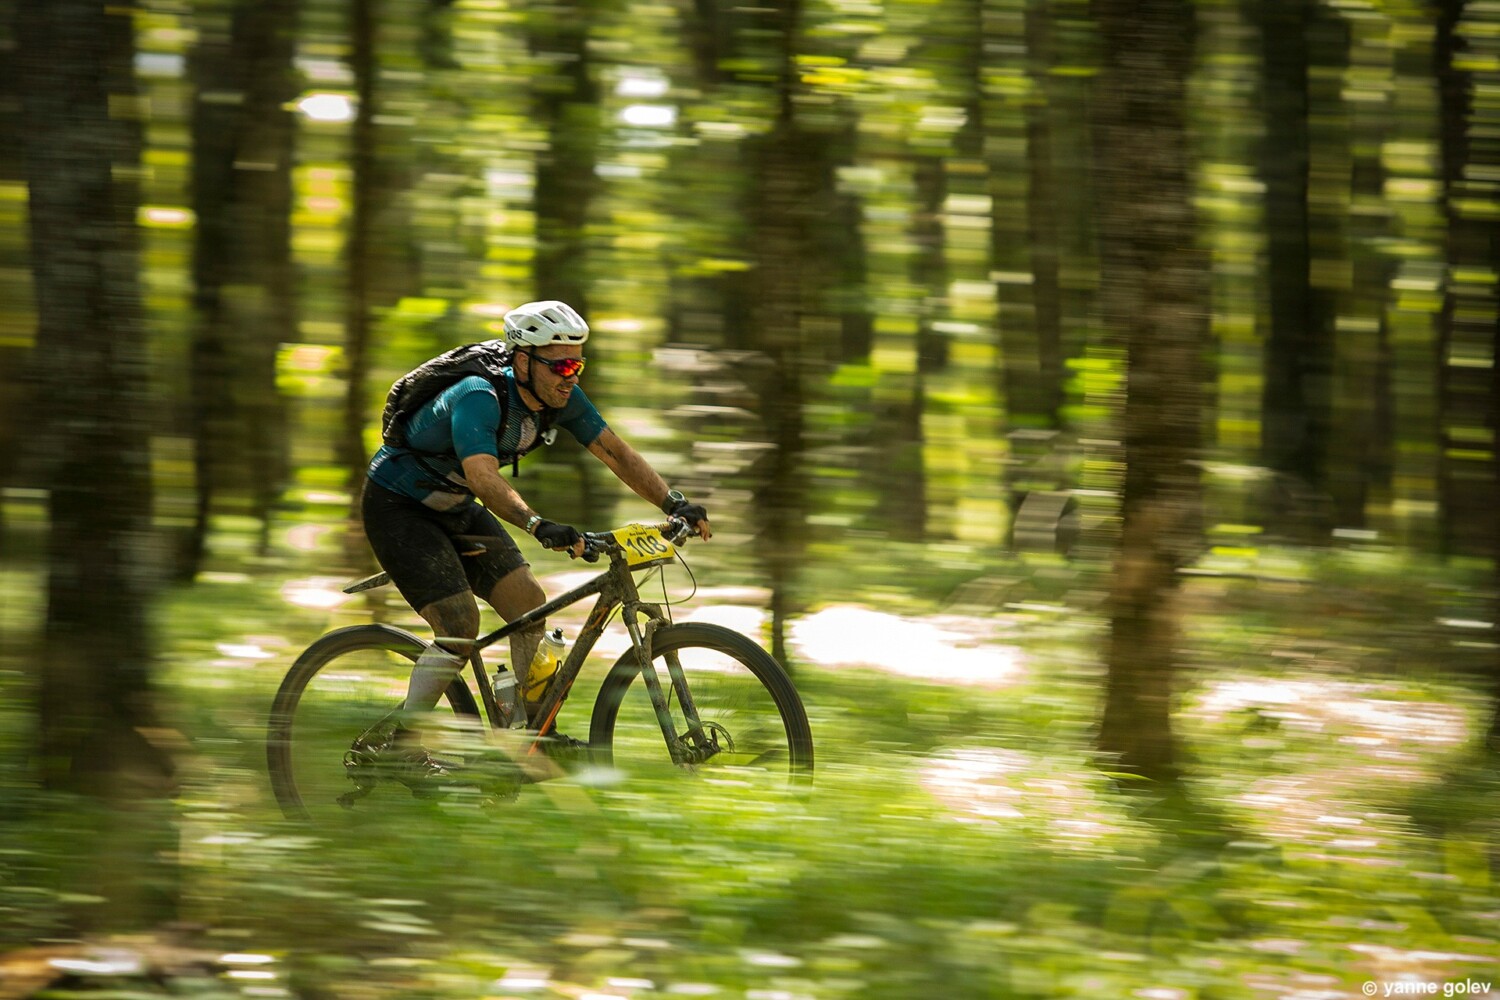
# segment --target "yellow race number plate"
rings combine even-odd
[[[621,547],[626,556],[627,565],[638,566],[671,559],[675,556],[675,547],[665,539],[654,526],[643,524],[629,524],[612,532],[615,540]]]

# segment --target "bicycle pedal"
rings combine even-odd
[[[343,763],[346,777],[360,790],[362,795],[367,794],[380,780],[373,757],[351,751],[346,753]]]
[[[425,785],[406,785],[413,799],[424,801],[431,801],[444,797],[449,791],[448,787]]]
[[[352,810],[356,801],[370,794],[373,786],[366,786],[362,785],[357,787],[355,791],[345,793],[337,797],[336,801],[338,805],[347,810]]]
[[[520,784],[514,784],[506,788],[500,789],[488,788],[484,790],[481,802],[482,808],[496,808],[514,803],[520,796]]]
[[[554,732],[537,739],[537,743],[550,755],[560,751],[566,753],[577,753],[586,757],[591,752],[591,743]]]

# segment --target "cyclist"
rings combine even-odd
[[[526,560],[498,523],[501,519],[532,535],[544,548],[582,555],[584,541],[575,527],[547,519],[533,509],[499,470],[551,436],[542,432],[550,423],[566,430],[637,494],[670,515],[685,519],[705,541],[712,535],[705,509],[671,488],[641,455],[610,429],[579,385],[589,328],[581,316],[564,302],[549,300],[524,304],[504,315],[504,338],[513,351],[511,365],[496,382],[478,375],[462,378],[412,413],[404,425],[407,447],[382,446],[370,464],[362,501],[363,525],[376,557],[404,598],[432,627],[438,640],[420,656],[411,674],[400,727],[382,756],[397,778],[411,785],[445,777],[448,768],[421,744],[420,724],[464,666],[479,630],[478,593],[507,621],[543,603],[546,599]],[[542,622],[510,638],[511,663],[520,691],[546,626]],[[452,538],[457,535],[494,536],[482,555],[461,558]]]

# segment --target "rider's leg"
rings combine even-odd
[[[437,641],[422,653],[413,669],[403,710],[405,718],[406,739],[413,740],[420,725],[420,716],[434,709],[449,686],[462,670],[472,649],[472,641],[478,634],[480,620],[477,605],[472,594],[466,591],[429,603],[418,612],[433,628]]]
[[[453,536],[467,532],[481,507],[471,504],[449,511],[438,511],[416,500],[366,482],[362,499],[362,512],[366,534],[377,557],[405,599],[433,628],[438,642],[424,651],[413,670],[404,709],[412,725],[420,725],[420,715],[431,711],[462,668],[472,647],[470,642],[478,633],[479,615],[465,563],[454,546]],[[403,739],[415,738],[410,732]]]
[[[527,565],[522,565],[500,578],[489,590],[488,601],[499,615],[508,621],[537,607],[545,602],[545,593]],[[532,627],[518,631],[510,639],[510,650],[518,684],[523,692],[531,663],[545,630],[545,622],[538,622]],[[521,765],[533,781],[542,781],[561,776],[564,772],[544,755],[525,754],[520,759]],[[523,704],[529,720],[534,726],[540,721],[533,717],[539,704],[527,702]]]
[[[522,565],[495,582],[488,595],[488,602],[504,620],[509,621],[545,602],[545,593],[527,565]],[[545,622],[539,622],[532,626],[514,633],[510,638],[511,666],[520,689],[524,689],[531,662],[545,630]],[[528,703],[526,707],[529,716],[535,707],[535,703]]]

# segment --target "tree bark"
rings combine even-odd
[[[763,398],[763,418],[772,447],[766,472],[758,490],[756,508],[761,511],[765,559],[771,593],[772,655],[783,664],[788,663],[785,639],[789,619],[800,607],[795,595],[796,570],[805,548],[806,492],[801,465],[804,442],[804,408],[802,366],[803,267],[805,246],[798,213],[806,208],[805,168],[797,159],[801,146],[788,110],[757,150],[758,205],[753,226],[755,313],[761,348],[770,360]]]
[[[1190,0],[1096,0],[1094,7],[1102,35],[1105,62],[1097,85],[1096,170],[1099,185],[1104,318],[1111,335],[1123,346],[1128,367],[1123,423],[1126,468],[1122,500],[1122,537],[1111,588],[1111,622],[1105,704],[1096,745],[1114,767],[1168,784],[1180,775],[1181,766],[1172,724],[1172,702],[1178,666],[1177,569],[1194,556],[1201,533],[1197,519],[1201,492],[1197,467],[1206,393],[1205,355],[1207,346],[1206,262],[1195,246],[1194,190],[1186,125],[1186,85],[1192,62],[1193,11]]]
[[[195,522],[177,571],[190,578],[201,565],[215,495],[232,488],[248,493],[262,526],[261,549],[267,548],[272,512],[287,472],[286,411],[275,377],[278,345],[297,340],[296,284],[291,245],[292,173],[295,127],[288,106],[296,91],[293,61],[298,0],[233,1],[209,13],[192,60],[196,95],[193,113],[193,207],[197,221],[193,265],[196,328],[190,358],[192,426],[196,435],[197,508]]]
[[[1470,56],[1472,34],[1465,18],[1487,19],[1491,28],[1500,19],[1460,0],[1437,0],[1434,69],[1439,88],[1444,206],[1447,225],[1447,273],[1439,322],[1441,491],[1444,551],[1453,551],[1474,540],[1457,537],[1464,526],[1483,538],[1494,567],[1496,593],[1500,593],[1500,510],[1494,501],[1500,483],[1500,362],[1500,233],[1480,206],[1490,194],[1482,179],[1500,168],[1500,148],[1480,131],[1492,128],[1494,113],[1476,109],[1476,88],[1500,86],[1500,72]],[[1500,754],[1500,654],[1490,662],[1493,705],[1484,745]],[[1458,367],[1453,361],[1486,355],[1492,360],[1486,368]]]
[[[536,81],[533,100],[534,114],[548,135],[547,147],[537,156],[535,202],[537,237],[534,290],[538,298],[564,300],[586,316],[588,304],[588,251],[586,228],[591,204],[599,184],[595,172],[599,132],[598,87],[594,81],[588,42],[592,11],[584,1],[540,7],[528,16],[531,56],[549,67]]]
[[[358,105],[350,136],[351,203],[345,249],[347,275],[345,313],[346,393],[339,451],[352,497],[351,520],[359,521],[360,498],[370,457],[362,436],[369,414],[368,391],[370,340],[375,274],[373,237],[379,185],[376,141],[378,0],[350,0],[350,66],[353,74]]]
[[[1052,96],[1047,88],[1048,74],[1054,63],[1051,40],[1050,12],[1044,4],[1028,4],[1025,16],[1028,65],[1041,90],[1040,100],[1032,101],[1027,111],[1026,142],[1029,181],[1027,196],[1027,207],[1033,316],[1038,357],[1038,414],[1049,429],[1061,428],[1065,377],[1060,276],[1059,200],[1056,164],[1053,149]]]
[[[794,96],[798,81],[795,62],[802,12],[802,0],[778,0],[765,10],[767,37],[775,37],[775,125],[753,148],[751,227],[753,307],[758,345],[771,362],[763,398],[763,418],[772,447],[768,470],[757,492],[771,593],[772,654],[779,662],[788,663],[785,636],[789,619],[801,606],[796,594],[796,569],[805,552],[806,483],[802,465],[805,444],[804,323],[809,312],[809,276],[819,266],[810,257],[812,217],[821,185],[818,173],[822,156],[812,151],[817,140],[798,125]]]
[[[90,845],[111,920],[150,920],[171,907],[170,866],[161,855],[129,853],[145,840],[171,835],[157,810],[138,808],[139,800],[171,791],[173,763],[152,738],[159,730],[151,686],[153,635],[149,615],[158,574],[151,515],[149,368],[138,271],[137,212],[142,113],[133,81],[133,30],[128,9],[107,7],[102,0],[22,0],[16,22],[27,145],[32,265],[37,298],[37,349],[51,359],[42,377],[51,418],[37,423],[31,440],[48,474],[50,532],[46,622],[38,664],[40,770],[44,786],[131,807],[111,811],[112,826]]]
[[[1261,31],[1264,88],[1262,104],[1264,131],[1259,167],[1265,188],[1269,309],[1263,396],[1262,449],[1267,467],[1298,478],[1312,488],[1322,487],[1329,426],[1332,337],[1330,304],[1311,285],[1312,252],[1310,245],[1308,199],[1310,158],[1308,117],[1310,112],[1309,53],[1310,7],[1301,0],[1268,0],[1253,3]]]
[[[569,0],[563,3],[540,6],[528,13],[529,46],[533,58],[548,65],[534,83],[533,104],[535,117],[545,130],[548,142],[537,158],[534,203],[537,248],[534,269],[534,297],[564,301],[588,318],[590,281],[587,227],[592,202],[599,186],[596,169],[599,134],[599,89],[594,80],[588,37],[595,10],[587,0]],[[597,464],[584,449],[570,449],[580,486],[580,516],[585,523],[599,523],[607,514],[604,496],[595,484]],[[599,404],[606,400],[595,393],[592,398]]]
[[[1481,196],[1467,175],[1472,169],[1493,169],[1500,156],[1490,152],[1494,145],[1473,141],[1475,70],[1458,66],[1467,49],[1462,30],[1465,4],[1460,0],[1441,0],[1436,5],[1434,69],[1438,81],[1445,220],[1447,277],[1438,325],[1439,403],[1439,486],[1441,550],[1446,554],[1486,553],[1500,562],[1500,520],[1495,520],[1495,496],[1500,477],[1494,437],[1485,445],[1483,431],[1500,427],[1491,385],[1497,365],[1481,368],[1461,363],[1498,349],[1495,310],[1498,289],[1492,272],[1499,257],[1493,221],[1465,210],[1465,203]],[[1478,275],[1490,271],[1488,281],[1463,280],[1461,274]]]
[[[1344,121],[1329,126],[1327,82],[1319,83],[1311,71],[1341,63],[1347,45],[1340,21],[1299,0],[1268,0],[1249,4],[1246,17],[1259,26],[1263,83],[1261,99],[1263,134],[1258,161],[1264,196],[1267,266],[1261,428],[1261,462],[1276,475],[1262,505],[1265,525],[1278,533],[1312,542],[1323,540],[1334,525],[1328,503],[1330,453],[1334,446],[1335,319],[1341,280],[1337,263],[1347,258],[1343,207],[1334,216],[1314,189],[1315,174],[1322,190],[1339,183],[1336,171],[1348,168],[1349,140]],[[1308,121],[1320,117],[1324,123],[1317,148],[1312,144]]]
[[[31,311],[30,288],[23,277],[24,257],[20,253],[0,255],[0,301],[5,301],[11,315],[0,328],[0,371],[12,373],[9,378],[0,378],[0,488],[20,482],[20,441],[30,408],[35,405],[34,380],[27,371],[30,347],[19,334]],[[24,178],[25,126],[20,112],[21,98],[19,73],[0,73],[0,178],[12,181]],[[5,530],[5,505],[0,503],[0,558],[7,556],[10,539]],[[10,0],[0,0],[0,20],[7,24],[14,22],[14,3]]]
[[[991,151],[989,158],[990,192],[992,201],[990,254],[998,307],[997,319],[1005,425],[1011,430],[1055,427],[1058,413],[1053,396],[1056,380],[1049,371],[1055,345],[1044,342],[1037,309],[1038,277],[1035,255],[1038,217],[1031,182],[1038,176],[1037,151],[1031,145],[1034,127],[1046,108],[1038,101],[1028,102],[1030,106],[994,101],[984,124]],[[989,43],[998,50],[1015,52],[1013,65],[1016,70],[1028,69],[1026,15],[997,19],[1004,27],[985,34],[982,9],[975,44]],[[974,71],[976,85],[982,88],[994,57],[980,60]]]
[[[848,249],[848,231],[830,226],[829,218],[857,216],[851,201],[839,193],[834,174],[844,141],[854,136],[847,122],[831,115],[815,128],[798,118],[796,100],[801,83],[796,61],[803,10],[802,0],[778,0],[759,6],[727,9],[708,0],[697,0],[684,32],[691,42],[700,85],[707,89],[739,84],[745,96],[767,103],[773,124],[766,134],[743,143],[745,171],[732,218],[708,220],[726,232],[726,247],[745,246],[750,270],[675,283],[677,330],[690,330],[688,319],[718,311],[715,319],[694,319],[697,329],[717,328],[723,346],[757,352],[768,362],[764,368],[741,366],[753,378],[768,455],[756,464],[754,490],[763,565],[770,587],[772,655],[787,664],[786,628],[801,606],[797,568],[805,555],[808,494],[805,470],[807,370],[869,348],[872,330],[864,305],[864,248]],[[734,225],[744,225],[743,239],[735,240]]]

